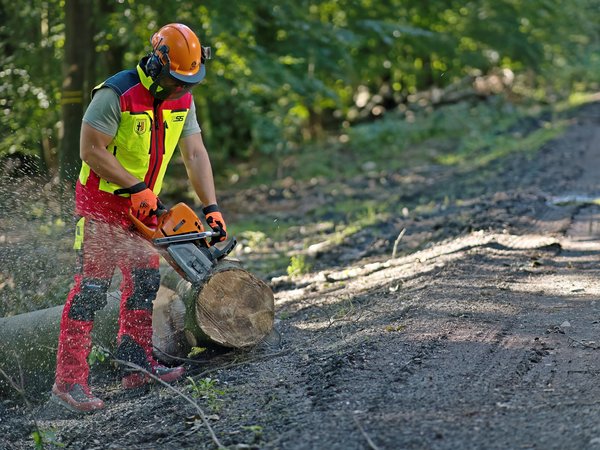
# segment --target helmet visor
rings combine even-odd
[[[159,73],[153,78],[153,82],[154,87],[151,91],[153,96],[161,100],[175,100],[180,98],[203,80],[206,74],[206,70],[204,64],[205,54],[210,58],[210,48],[202,48],[202,55],[200,67],[195,73],[191,73],[183,71],[171,70],[171,63],[169,55],[169,48],[166,44],[155,48],[153,54],[159,52],[158,58],[162,66]]]
[[[188,92],[192,91],[192,88],[199,84],[199,83],[203,77],[198,81],[193,82],[182,79],[183,77],[178,76],[174,71],[162,70],[158,77],[157,82],[161,88],[161,95],[164,99],[173,100],[179,99]],[[201,72],[205,72],[204,66],[201,67]]]

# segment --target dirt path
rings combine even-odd
[[[211,376],[217,389],[207,390],[198,401],[221,443],[231,448],[306,449],[600,449],[600,294],[598,258],[600,250],[600,207],[593,204],[553,204],[555,197],[567,195],[597,195],[600,158],[600,103],[582,107],[564,136],[543,148],[535,159],[515,159],[504,164],[467,202],[389,224],[379,224],[370,231],[353,257],[344,257],[345,242],[320,263],[320,270],[300,279],[275,278],[278,335],[250,354],[225,354],[190,368],[197,381]],[[161,388],[136,397],[125,397],[113,384],[105,382],[99,393],[109,402],[107,411],[80,419],[62,416],[46,404],[28,411],[6,400],[0,407],[0,449],[32,448],[31,417],[35,417],[41,429],[54,432],[46,437],[70,448],[159,449],[216,447],[192,405]],[[442,174],[435,189],[450,189],[464,182],[459,174]],[[401,242],[405,255],[391,260],[391,245],[403,227],[408,231]],[[433,189],[426,176],[420,189]]]

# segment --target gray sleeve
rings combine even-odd
[[[195,105],[193,99],[191,105],[185,120],[181,136],[179,137],[183,138],[201,132],[201,129],[197,120],[196,114],[196,110]]]
[[[110,136],[116,136],[119,125],[121,114],[120,104],[118,95],[110,88],[100,88],[94,95],[83,117],[83,121],[97,130]]]

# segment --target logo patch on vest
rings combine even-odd
[[[184,115],[177,115],[173,116],[173,122],[183,122],[184,120]]]
[[[145,133],[148,129],[148,119],[146,118],[136,118],[134,122],[134,130],[136,134],[141,135]]]

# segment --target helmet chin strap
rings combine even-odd
[[[158,82],[158,80],[153,80],[152,84],[150,85],[149,90],[153,97],[159,100],[163,101],[167,99],[171,94],[172,93],[162,87]]]

